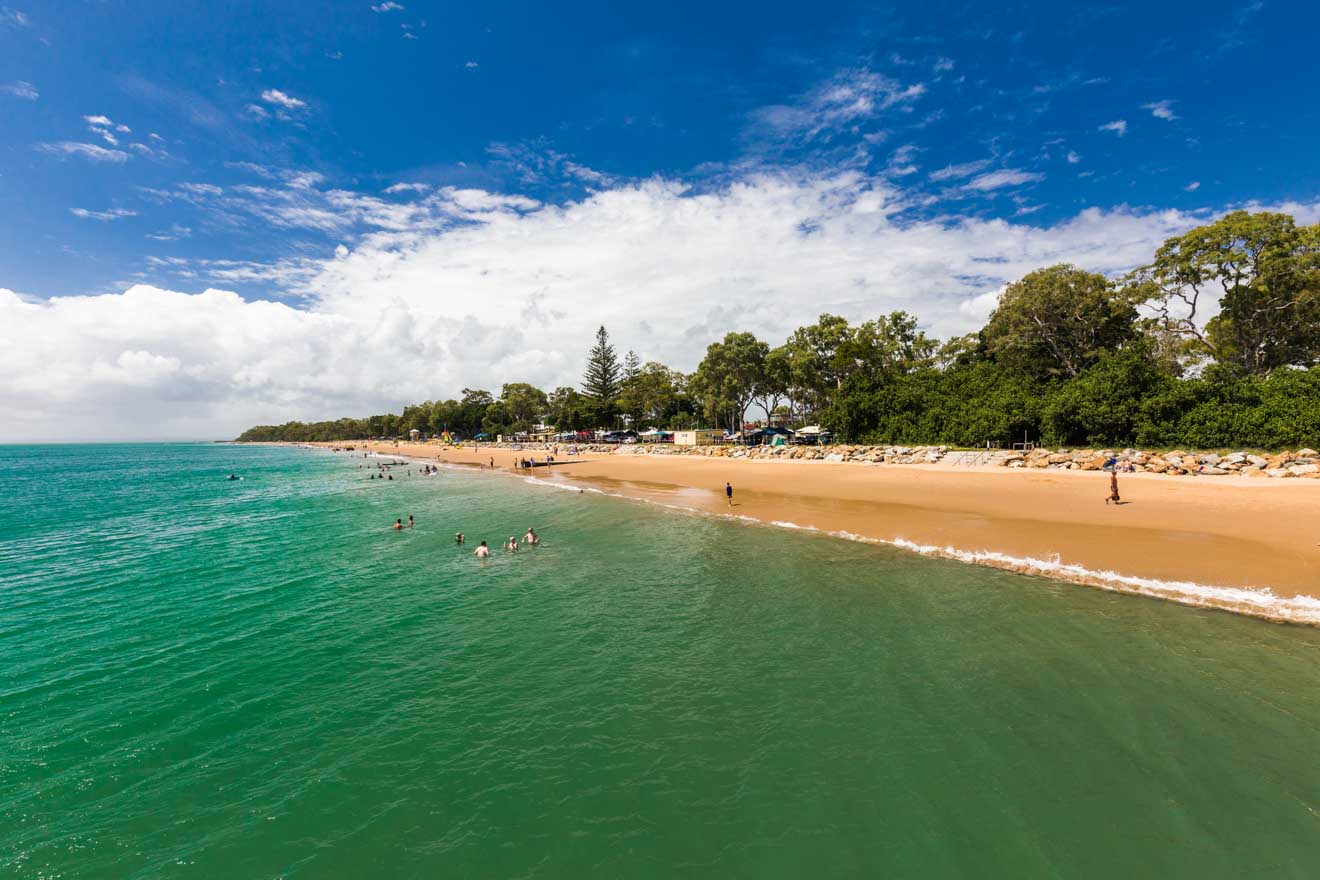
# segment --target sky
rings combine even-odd
[[[1287,210],[1306,222],[1320,221],[1320,102],[1315,101],[1320,4],[1279,0],[1178,3],[900,3],[433,4],[407,0],[311,3],[0,0],[0,393],[0,441],[229,438],[251,424],[364,415],[518,380],[551,387],[578,384],[595,327],[604,323],[618,347],[687,371],[724,332],[750,330],[773,345],[824,311],[860,321],[905,308],[941,338],[978,329],[1006,283],[1057,261],[1116,276],[1146,261],[1163,240],[1235,208]]]

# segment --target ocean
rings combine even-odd
[[[515,475],[447,468],[434,478],[394,467],[394,481],[367,479],[378,460],[292,448],[165,444],[0,447],[0,876],[19,878],[841,877],[1168,878],[1313,877],[1320,872],[1320,633],[788,530],[744,524],[530,482]],[[535,526],[542,546],[509,555],[498,544]],[[481,538],[496,548],[485,563],[471,555]],[[412,514],[417,526],[397,533],[389,525]]]

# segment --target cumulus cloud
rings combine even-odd
[[[200,294],[142,285],[114,294],[36,299],[0,290],[0,438],[228,437],[252,423],[380,412],[410,402],[523,379],[545,387],[577,383],[594,328],[604,322],[620,345],[684,370],[694,368],[707,342],[730,330],[749,330],[774,343],[824,310],[862,321],[901,307],[920,316],[927,330],[943,337],[979,327],[1003,285],[1040,266],[1065,261],[1112,275],[1142,263],[1163,240],[1209,218],[1205,212],[1089,209],[1054,225],[980,218],[912,218],[909,195],[881,175],[781,173],[745,177],[719,188],[695,190],[664,178],[616,185],[563,206],[481,190],[444,189],[401,205],[311,183],[262,188],[314,200],[326,228],[342,232],[364,217],[378,224],[322,256],[267,264],[158,257],[152,271]],[[278,302],[249,301],[220,289],[256,280],[277,283],[299,297],[297,308]],[[270,199],[228,187],[219,195],[185,193],[209,205],[231,199]],[[1303,218],[1315,218],[1320,205],[1283,206]],[[281,194],[264,203],[277,214]]]
[[[1067,154],[1066,159],[1069,164],[1077,164],[1081,161],[1081,157],[1076,151],[1069,151]]]
[[[298,110],[307,107],[306,102],[277,89],[266,89],[260,94],[261,99],[267,103],[289,110]]]
[[[1127,132],[1127,122],[1121,119],[1106,123],[1098,127],[1098,130],[1105,131],[1113,131],[1117,136],[1122,137]]]
[[[1155,102],[1149,103],[1142,105],[1143,109],[1150,110],[1154,117],[1170,121],[1180,118],[1171,110],[1172,100],[1162,100]]]
[[[79,142],[64,141],[60,142],[36,144],[35,148],[43,152],[63,157],[77,157],[99,162],[123,163],[128,160],[129,154],[121,150],[104,148],[98,145]]]
[[[0,94],[7,95],[21,99],[34,101],[39,98],[39,92],[33,84],[25,81],[15,81],[7,83],[0,83]]]
[[[73,215],[83,219],[90,219],[104,222],[111,221],[127,217],[137,216],[137,212],[123,209],[112,209],[104,211],[94,211],[82,208],[77,207],[69,209]]]

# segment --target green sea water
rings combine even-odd
[[[0,878],[722,877],[1231,878],[1320,876],[1320,633],[784,530],[751,526],[529,483],[513,475],[452,470],[372,482],[365,459],[299,449],[182,445],[0,447]],[[470,553],[476,539],[497,544],[532,525],[545,536],[541,548],[479,562]],[[412,514],[418,525],[399,534],[387,526]]]

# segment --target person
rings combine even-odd
[[[539,536],[535,533],[534,528],[529,527],[523,539],[523,543],[533,546],[539,545]]]
[[[408,520],[408,527],[412,529],[415,525],[415,523],[413,515],[409,515]]]
[[[506,545],[505,544],[505,549],[516,553],[519,548],[518,542],[515,536],[510,536]]]
[[[455,536],[456,540],[456,544],[460,545],[464,544],[465,540],[462,532],[457,532]]]
[[[392,481],[393,479],[393,478],[392,474],[387,476],[388,480]]]
[[[1116,504],[1120,503],[1120,498],[1117,477],[1117,471],[1112,471],[1110,475],[1110,493],[1105,500],[1106,505],[1112,502]]]
[[[401,519],[397,519],[393,527],[394,530],[402,530],[404,527]]]
[[[490,460],[490,469],[494,470],[495,468],[495,462],[493,457],[491,457]]]
[[[490,552],[486,541],[481,541],[474,554],[477,558],[489,558]]]
[[[733,507],[733,490],[730,482],[726,482],[726,486],[725,489],[727,502],[729,507]]]

